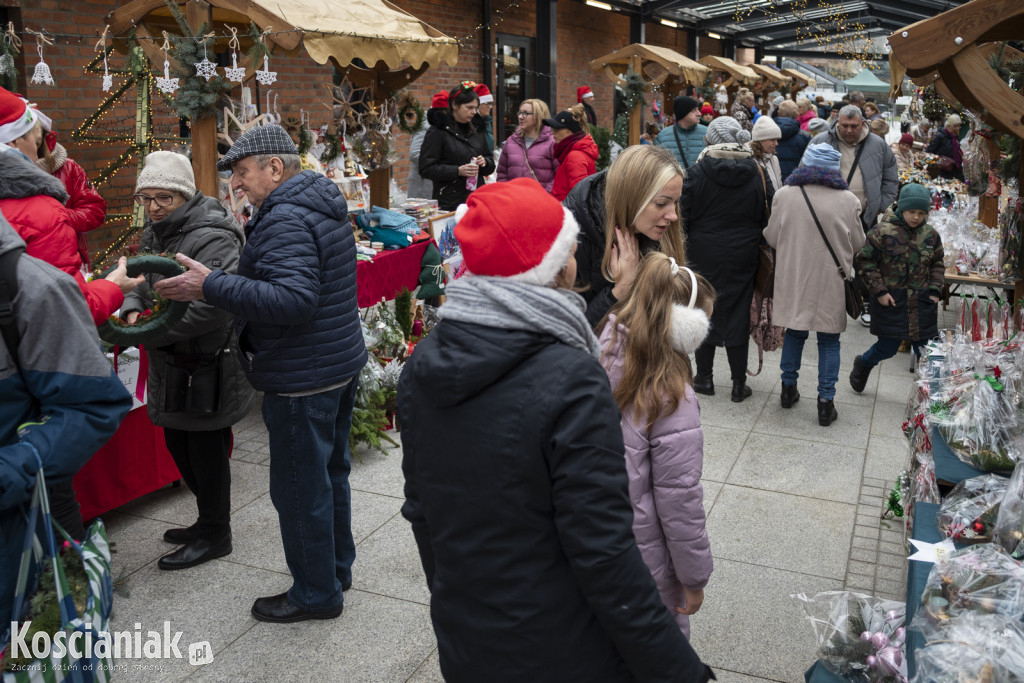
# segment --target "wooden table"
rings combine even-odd
[[[953,290],[953,286],[966,285],[987,288],[996,296],[996,290],[1013,291],[1012,300],[1015,306],[1024,296],[1024,280],[1010,281],[1003,281],[982,277],[976,274],[960,275],[953,269],[947,269],[945,276],[945,289],[944,302],[948,305],[948,296]]]

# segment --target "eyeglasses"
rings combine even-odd
[[[530,116],[534,114],[534,112],[532,112],[520,110],[519,112],[518,110],[518,116],[521,117],[525,117]]]
[[[164,208],[168,207],[173,203],[175,196],[171,194],[162,194],[151,197],[143,194],[135,194],[134,199],[136,203],[145,207],[149,206],[151,202],[155,202],[158,207]]]

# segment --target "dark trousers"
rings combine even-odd
[[[731,378],[734,382],[745,381],[746,377],[749,338],[747,338],[742,345],[725,347],[730,368]],[[697,375],[704,377],[712,376],[716,345],[705,342],[698,347],[694,354],[697,367]]]
[[[52,519],[64,529],[73,539],[80,541],[84,539],[86,532],[81,515],[80,507],[77,502],[71,479],[63,482],[47,485],[47,491]],[[63,540],[59,532],[54,531],[58,545]]]
[[[186,484],[196,497],[198,510],[197,534],[202,538],[215,540],[230,532],[230,478],[229,454],[232,435],[230,426],[221,429],[209,431],[187,431],[164,428],[165,442]]]

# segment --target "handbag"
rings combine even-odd
[[[775,264],[775,252],[766,242],[759,247],[758,258],[758,263],[755,273],[754,285],[755,291],[763,298],[772,298],[774,290]],[[765,176],[760,164],[755,163],[761,178],[765,199],[766,220],[770,213],[770,208],[767,202],[767,193]]]
[[[940,155],[938,156],[940,171],[946,172],[950,172],[954,171],[955,167],[955,162],[953,158],[948,156]]]
[[[92,525],[81,543],[75,541],[51,519],[43,468],[40,463],[30,509],[16,587],[12,620],[19,622],[26,616],[23,612],[25,605],[33,596],[29,594],[29,569],[34,565],[40,588],[44,581],[53,581],[62,629],[69,633],[79,632],[81,637],[67,637],[63,656],[58,656],[56,648],[51,646],[49,656],[19,663],[18,670],[4,673],[2,679],[4,683],[27,683],[44,680],[62,680],[85,683],[93,681],[104,683],[109,680],[112,668],[110,643],[101,657],[96,651],[104,633],[108,633],[113,597],[113,584],[111,570],[111,553],[104,524],[99,519]],[[62,561],[58,554],[54,531],[55,526],[67,544],[66,553],[75,553],[86,575],[88,596],[81,614],[76,607]],[[32,648],[34,641],[30,626],[26,641]],[[42,574],[43,567],[49,567],[51,574]],[[41,538],[37,539],[37,529],[42,530]],[[91,652],[86,643],[92,643]]]
[[[167,353],[165,363],[164,403],[161,411],[169,413],[187,413],[199,415],[209,415],[217,412],[220,406],[223,354],[229,352],[231,332],[222,347],[215,353]]]
[[[826,236],[805,190],[801,185],[801,191],[820,234],[837,268],[838,272],[844,283],[845,306],[847,314],[853,319],[859,318],[864,312],[862,299],[857,292],[852,279],[848,277],[846,273],[835,254]]]

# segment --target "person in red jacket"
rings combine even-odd
[[[74,277],[86,299],[95,324],[100,325],[122,305],[124,294],[143,281],[144,277],[128,278],[124,266],[125,260],[105,279],[86,282],[81,271],[82,263],[78,253],[77,236],[64,203],[69,195],[60,181],[40,170],[23,151],[37,149],[41,135],[37,114],[18,96],[0,87],[0,210],[26,243],[26,252],[31,256],[47,262]]]
[[[79,256],[86,267],[91,267],[86,233],[102,226],[106,216],[106,202],[90,182],[83,168],[68,157],[67,150],[58,142],[50,118],[35,108],[43,132],[34,156],[23,150],[43,171],[52,175],[62,182],[69,195],[66,205],[71,224],[77,234]]]
[[[599,154],[596,143],[590,135],[583,106],[577,103],[571,110],[561,111],[553,118],[544,119],[543,123],[552,129],[555,140],[554,152],[559,164],[554,177],[551,194],[560,201],[564,200],[574,186],[584,178],[596,172],[596,160]]]

